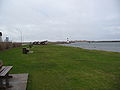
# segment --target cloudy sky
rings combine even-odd
[[[12,41],[20,41],[21,33],[22,31],[22,36],[24,40],[25,41],[46,40],[53,41],[66,40],[67,36],[71,40],[120,40],[120,0],[0,0],[0,31],[2,31],[4,36],[3,38],[7,36],[9,36]]]

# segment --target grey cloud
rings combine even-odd
[[[90,40],[94,40],[115,39],[115,38],[120,39],[118,35],[119,35],[120,29],[119,31],[118,29],[116,34],[116,29],[115,27],[119,27],[120,25],[120,18],[119,5],[119,0],[2,0],[0,6],[1,4],[0,11],[0,31],[4,31],[4,35],[8,34],[12,39],[14,41],[20,41],[20,34],[17,30],[18,28],[21,32],[22,30],[24,41],[45,40],[66,40],[67,37],[69,37],[73,40],[79,40],[83,39]],[[110,28],[110,27],[114,27],[114,28]],[[115,34],[117,35],[112,35]]]

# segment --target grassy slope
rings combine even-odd
[[[35,46],[32,50],[35,52],[32,54],[23,55],[20,48],[16,48],[2,52],[0,52],[0,59],[2,59],[3,60],[5,65],[13,65],[14,67],[11,73],[29,73],[29,75],[28,90],[120,90],[120,53],[107,52],[94,50],[86,50],[78,48],[61,46],[50,45],[48,46]]]

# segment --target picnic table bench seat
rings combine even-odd
[[[0,88],[7,88],[11,87],[9,85],[9,78],[12,78],[12,76],[9,76],[9,73],[13,66],[2,66],[4,65],[0,63]],[[0,89],[0,90],[1,90],[2,89]]]
[[[9,72],[12,68],[14,66],[2,66],[2,68],[0,70],[0,77],[3,77],[8,76]]]

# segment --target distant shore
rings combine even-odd
[[[120,42],[119,40],[113,41],[93,41],[81,40],[73,40],[72,42],[72,40],[68,42],[66,41],[47,41],[47,44],[45,45],[50,45],[63,44],[68,44],[80,42],[85,42],[92,43],[96,43],[109,42]],[[29,44],[33,42],[31,42],[23,42],[23,44]],[[37,41],[40,42],[44,42],[42,41]]]

